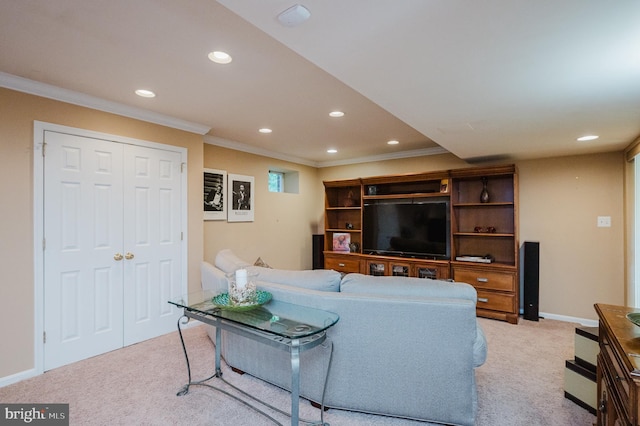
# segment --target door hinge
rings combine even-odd
[[[45,152],[47,143],[43,142],[42,147],[42,156],[45,157]]]
[[[46,332],[47,331],[43,332],[43,343],[47,344],[46,343]]]
[[[186,167],[186,163],[182,162],[184,163],[181,163],[181,173],[184,173],[184,171]]]
[[[182,237],[184,237],[183,234],[185,233],[181,232],[181,240],[182,242],[184,238]]]
[[[47,239],[43,238],[42,243],[42,249],[43,251],[46,250],[46,240]]]

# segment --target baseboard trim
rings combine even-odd
[[[38,371],[35,367],[15,374],[3,377],[0,377],[0,388],[37,376],[44,373]],[[205,325],[202,322],[192,319],[186,324],[181,323],[180,327],[182,330],[189,329],[195,327]]]
[[[9,376],[1,377],[0,380],[0,388],[22,381],[39,375],[39,372],[34,368],[27,370]]]
[[[540,312],[539,315],[542,318],[557,320],[567,322],[578,323],[584,326],[597,327],[599,324],[598,320],[593,320],[582,318],[561,315],[549,313]]]

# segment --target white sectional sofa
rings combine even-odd
[[[334,344],[320,346],[301,354],[300,391],[302,396],[317,403],[321,402],[324,378],[330,349],[334,352],[326,387],[325,406],[342,409],[456,425],[474,425],[478,404],[474,370],[485,362],[487,351],[486,339],[476,318],[476,290],[468,284],[400,277],[375,277],[358,274],[342,275],[335,271],[325,270],[290,271],[253,266],[240,259],[229,250],[222,250],[216,257],[215,266],[207,262],[202,262],[202,285],[205,290],[227,291],[226,275],[240,268],[247,268],[250,274],[255,274],[258,288],[271,292],[274,299],[335,312],[340,316],[339,322],[328,331],[328,339]],[[290,360],[286,352],[235,335],[223,333],[222,355],[230,366],[286,389],[290,388]],[[215,342],[214,331],[209,332]]]

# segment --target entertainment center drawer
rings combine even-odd
[[[478,290],[477,293],[477,303],[476,305],[477,309],[484,309],[505,312],[509,313],[513,311],[514,300],[515,296],[511,294],[503,294]]]
[[[491,271],[489,270],[461,269],[458,267],[454,267],[453,272],[454,274],[453,279],[458,282],[462,282],[470,284],[477,288],[504,291],[515,291],[515,274],[510,272]]]
[[[332,269],[339,272],[348,273],[360,273],[360,260],[356,258],[352,259],[346,259],[342,257],[330,257],[325,254],[325,269]]]

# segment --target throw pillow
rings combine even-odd
[[[225,274],[234,273],[238,269],[245,268],[251,264],[244,261],[238,257],[229,249],[223,249],[218,252],[215,259],[215,266],[222,270]]]
[[[261,257],[258,257],[256,261],[254,262],[254,266],[262,267],[272,269],[272,267],[262,260]]]

